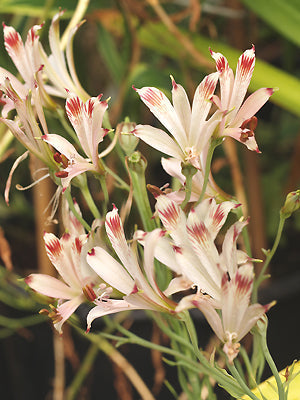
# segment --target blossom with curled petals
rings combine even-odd
[[[134,131],[135,135],[156,149],[185,163],[191,163],[196,169],[201,169],[200,159],[200,155],[207,145],[219,121],[215,116],[207,120],[208,115],[212,104],[211,99],[214,93],[219,77],[219,72],[206,76],[196,89],[192,105],[191,107],[186,93],[183,87],[175,82],[172,77],[172,94],[173,106],[163,92],[156,88],[152,87],[144,87],[140,89],[135,89],[142,100],[156,117],[166,128],[171,133],[172,137],[162,130],[148,125],[137,125]]]
[[[91,98],[84,103],[79,97],[70,95],[66,102],[66,111],[69,119],[76,133],[82,149],[88,158],[81,156],[72,144],[68,140],[57,134],[47,134],[42,137],[44,141],[50,144],[59,152],[55,156],[56,161],[61,164],[62,170],[55,175],[61,178],[64,191],[68,186],[72,178],[87,171],[91,171],[97,173],[102,173],[100,159],[105,155],[113,148],[114,142],[105,150],[98,155],[98,146],[109,130],[102,128],[102,124],[103,116],[108,106],[107,101],[101,101],[101,96]]]
[[[87,262],[101,278],[105,282],[111,287],[116,289],[123,294],[123,299],[105,299],[105,301],[99,301],[96,306],[89,313],[87,317],[87,330],[89,330],[93,320],[107,314],[115,313],[124,310],[147,309],[165,312],[173,313],[175,308],[176,304],[163,293],[158,286],[155,278],[154,263],[154,259],[155,249],[157,242],[163,233],[160,229],[156,229],[148,234],[145,240],[144,247],[143,269],[140,265],[134,247],[127,244],[122,223],[116,207],[114,207],[112,211],[107,214],[105,223],[106,231],[112,246],[118,256],[119,262],[101,247],[94,247],[87,255]]]
[[[44,233],[44,238],[47,255],[57,271],[59,278],[43,274],[34,273],[29,275],[25,280],[30,288],[44,295],[58,300],[57,306],[51,306],[51,310],[41,310],[51,318],[55,328],[61,333],[63,323],[75,312],[79,305],[87,301],[94,302],[99,298],[105,298],[111,293],[112,289],[106,286],[99,278],[86,262],[86,255],[90,248],[99,243],[98,239],[93,231],[90,235],[85,234],[83,227],[79,223],[70,211],[69,214],[68,229],[59,240],[53,233]],[[75,207],[80,214],[80,211],[76,203]]]
[[[245,51],[238,60],[235,78],[232,70],[229,66],[227,59],[222,54],[211,51],[212,56],[216,62],[216,68],[219,73],[220,89],[220,97],[214,95],[213,100],[223,115],[222,121],[219,128],[218,136],[230,136],[246,145],[248,149],[259,152],[254,133],[257,123],[257,118],[254,116],[257,112],[267,101],[274,91],[272,88],[260,88],[252,94],[244,101],[245,96],[253,74],[255,63],[255,49],[253,45],[252,48]]]

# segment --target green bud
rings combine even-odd
[[[139,140],[133,133],[134,130],[137,123],[131,122],[126,118],[124,122],[118,124],[116,128],[116,132],[119,136],[119,141],[120,145],[127,156],[131,155],[135,150],[138,144]]]
[[[134,172],[140,175],[144,176],[145,171],[147,166],[147,162],[143,155],[138,151],[136,151],[133,153],[127,158],[128,164],[129,169]]]
[[[296,190],[296,191],[291,192],[287,195],[286,200],[283,207],[281,208],[280,212],[280,216],[285,219],[290,217],[293,212],[297,211],[300,207],[300,190]]]

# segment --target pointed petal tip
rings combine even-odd
[[[133,85],[132,84],[132,89],[137,92],[138,92],[138,89]]]
[[[174,78],[171,74],[170,76],[171,80],[173,89],[176,90],[178,87],[177,83],[176,83]]]

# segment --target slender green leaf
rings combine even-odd
[[[300,47],[300,1],[298,0],[242,0],[243,3],[256,14],[268,24],[272,26],[274,30],[278,32],[285,37]]]
[[[261,87],[279,88],[269,100],[274,103],[296,115],[300,116],[300,80],[286,72],[279,69],[261,60],[257,59],[254,74],[249,89],[252,92]],[[139,32],[139,39],[142,45],[178,61],[184,59],[187,64],[201,71],[204,70],[203,66],[199,65],[186,51],[178,40],[160,23],[150,23],[142,27]],[[222,43],[213,41],[207,38],[198,35],[191,38],[196,49],[209,59],[211,59],[209,51],[209,47],[216,51],[224,54],[232,68],[234,69],[241,52],[229,46]],[[211,71],[215,70],[215,64],[212,59],[212,66]],[[183,34],[188,35],[187,32],[182,31]]]

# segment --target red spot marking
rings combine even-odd
[[[138,293],[138,288],[136,284],[135,284],[133,289],[132,290],[130,294],[133,294]]]
[[[90,332],[90,328],[87,328],[85,332],[87,334]]]
[[[24,280],[27,285],[30,285],[31,281],[32,283],[32,278],[33,277],[29,276],[24,279]]]
[[[68,177],[68,172],[66,171],[58,171],[60,172],[56,172],[55,175],[56,176],[59,178],[64,178]]]
[[[88,255],[90,256],[94,256],[95,254],[95,250],[93,247],[92,249],[88,251]]]
[[[65,232],[62,236],[62,239],[65,240],[69,240],[71,236],[69,233]]]
[[[173,244],[173,249],[175,253],[182,254],[182,250],[181,247],[174,245]]]

